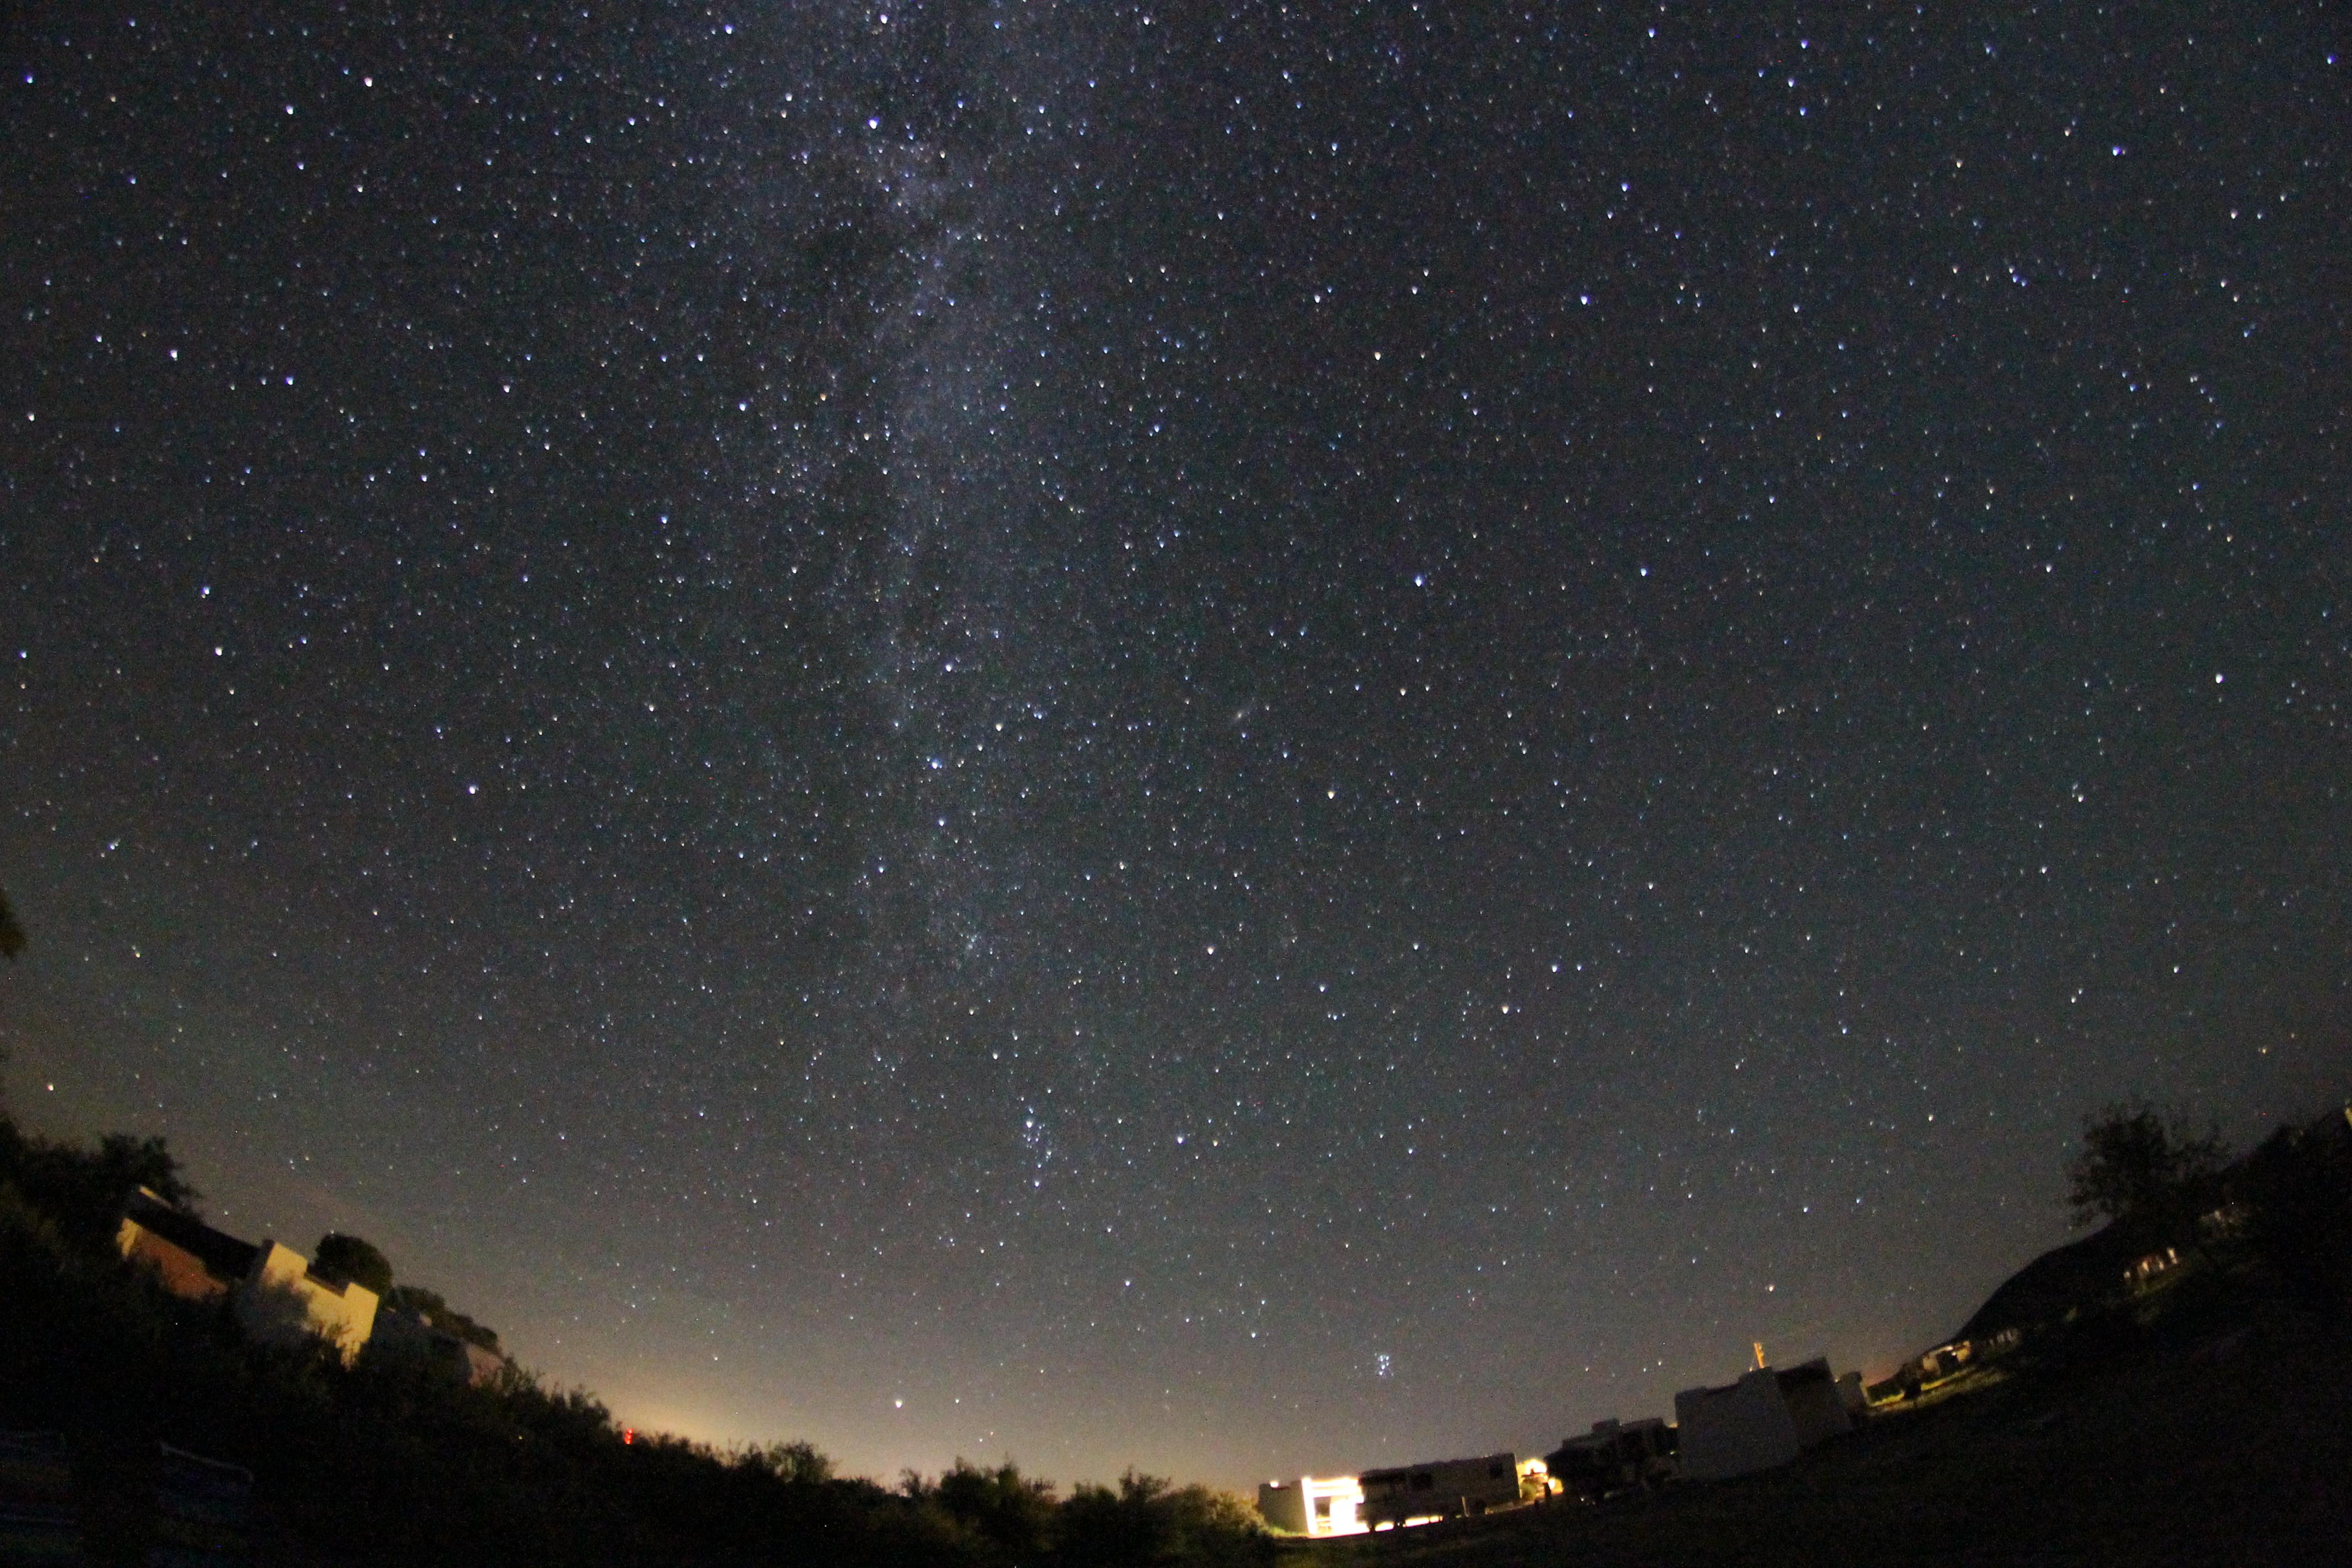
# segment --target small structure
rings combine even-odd
[[[250,1274],[260,1249],[211,1227],[191,1215],[171,1206],[143,1186],[131,1196],[117,1233],[117,1249],[127,1261],[151,1271],[164,1289],[185,1300],[205,1300],[221,1299]]]
[[[1994,1360],[2015,1349],[2022,1341],[2023,1329],[2014,1325],[1987,1335],[1947,1342],[1901,1364],[1891,1377],[1866,1389],[1867,1402],[1883,1405],[1914,1397],[1958,1376],[1973,1366]]]
[[[320,1338],[335,1347],[348,1365],[372,1333],[379,1302],[376,1293],[366,1287],[316,1271],[308,1258],[278,1242],[264,1240],[260,1255],[235,1300],[238,1321],[251,1338],[267,1342],[299,1345],[306,1336]]]
[[[1676,1394],[1681,1474],[1694,1480],[1727,1479],[1781,1466],[1826,1438],[1851,1431],[1852,1424],[1825,1357],[1783,1370],[1768,1367],[1750,1372],[1730,1385],[1686,1390]]]
[[[142,1187],[129,1199],[116,1237],[118,1251],[126,1260],[152,1271],[164,1289],[189,1300],[230,1300],[240,1326],[255,1340],[285,1344],[315,1335],[334,1345],[348,1364],[372,1333],[379,1298],[365,1287],[317,1272],[305,1257],[272,1240],[254,1245],[219,1232]]]
[[[1851,1432],[1853,1426],[1826,1358],[1816,1359],[1774,1373],[1781,1396],[1796,1429],[1801,1447],[1809,1449],[1832,1437]]]
[[[378,1309],[369,1343],[370,1354],[439,1368],[472,1387],[493,1380],[511,1363],[502,1353],[435,1325],[424,1314],[401,1307],[382,1306]]]
[[[1918,1370],[1923,1385],[1940,1382],[1958,1375],[1974,1360],[1974,1347],[1968,1341],[1957,1341],[1924,1352],[1918,1359]]]
[[[1683,1475],[1696,1480],[1725,1479],[1776,1467],[1791,1461],[1802,1452],[1793,1420],[1780,1394],[1777,1375],[1768,1368],[1747,1373],[1734,1384],[1679,1391],[1675,1408],[1681,1436]]]
[[[1295,1483],[1275,1480],[1261,1485],[1258,1491],[1258,1511],[1271,1528],[1293,1534],[1321,1537],[1362,1533],[1368,1528],[1360,1516],[1365,1495],[1357,1477],[1327,1478],[1302,1477]]]
[[[1477,1514],[1517,1504],[1520,1494],[1516,1454],[1505,1452],[1479,1458],[1432,1462],[1362,1473],[1363,1518],[1369,1528],[1379,1530]]]
[[[1560,1447],[1547,1458],[1549,1473],[1564,1494],[1593,1503],[1626,1492],[1656,1489],[1679,1476],[1679,1433],[1676,1427],[1656,1417],[1623,1422],[1613,1418],[1594,1423],[1589,1434],[1564,1439]]]

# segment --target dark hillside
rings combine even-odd
[[[2207,1262],[2221,1260],[2256,1267],[2325,1315],[2341,1314],[2352,1282],[2352,1113],[2331,1112],[2305,1125],[2282,1127],[2253,1152],[2231,1163],[2200,1185],[2199,1199],[2168,1217],[2136,1216],[2109,1223],[2088,1237],[2042,1254],[1999,1287],[1953,1338],[1976,1340],[2013,1328],[2029,1331],[2081,1310],[2118,1298],[2125,1271],[2142,1254],[2170,1246]]]
[[[1994,1291],[1953,1338],[1957,1340],[1987,1337],[2011,1328],[2028,1329],[2062,1318],[2067,1310],[2110,1294],[2138,1249],[2112,1224],[2095,1234],[2043,1253],[2021,1268]]]

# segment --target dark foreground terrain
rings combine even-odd
[[[2183,1144],[2147,1111],[2126,1108],[2086,1123],[2085,1148],[2113,1131],[2133,1135],[2132,1161],[2078,1161],[2078,1175],[2118,1172],[2138,1182],[2097,1234],[2040,1258],[1992,1294],[1967,1331],[2017,1347],[1773,1474],[1588,1506],[1557,1502],[1459,1523],[1332,1542],[1276,1542],[1239,1498],[1129,1472],[1115,1485],[1055,1489],[1009,1466],[907,1478],[898,1489],[841,1477],[805,1443],[727,1450],[622,1428],[590,1394],[551,1387],[512,1366],[478,1384],[371,1345],[350,1365],[320,1342],[273,1347],[247,1338],[229,1300],[176,1297],[113,1243],[128,1191],[191,1195],[161,1141],[112,1136],[90,1149],[23,1135],[0,1114],[0,1430],[17,1434],[0,1454],[0,1563],[71,1533],[91,1563],[336,1563],[390,1568],[806,1564],[832,1568],[1501,1568],[1520,1564],[2352,1563],[2352,1112],[2281,1129],[2250,1155],[2223,1166],[2210,1139]],[[2147,1289],[2126,1283],[2156,1254],[2180,1260]]]
[[[1776,1473],[1587,1506],[1559,1501],[1481,1519],[1297,1549],[1321,1568],[1499,1568],[1506,1564],[1839,1564],[2304,1563],[2352,1565],[2352,1334],[2264,1287],[2259,1276],[2214,1268],[2121,1311],[2047,1334],[1967,1390],[1922,1408],[1886,1415]]]

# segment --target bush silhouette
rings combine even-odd
[[[322,1236],[314,1251],[312,1265],[318,1271],[365,1288],[382,1299],[393,1290],[394,1269],[386,1257],[372,1244],[355,1236],[331,1232]]]

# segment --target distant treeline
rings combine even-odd
[[[261,1561],[421,1564],[710,1563],[939,1564],[946,1568],[1238,1568],[1261,1562],[1274,1547],[1242,1499],[1131,1472],[1113,1486],[1080,1485],[1065,1496],[1008,1464],[987,1469],[962,1462],[936,1479],[908,1474],[896,1489],[835,1475],[830,1462],[805,1442],[721,1450],[673,1436],[624,1433],[588,1392],[554,1389],[518,1371],[475,1388],[431,1364],[395,1364],[364,1354],[349,1369],[326,1346],[298,1354],[246,1343],[225,1306],[179,1300],[118,1258],[111,1241],[125,1196],[141,1184],[178,1205],[195,1195],[161,1140],[110,1137],[92,1149],[27,1136],[0,1114],[0,1426],[62,1430],[71,1442],[91,1555],[100,1562],[143,1561],[159,1442],[244,1466],[256,1473]]]

